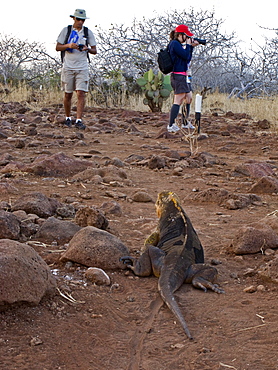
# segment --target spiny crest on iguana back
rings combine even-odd
[[[178,196],[173,192],[169,191],[164,191],[160,193],[159,192],[157,199],[155,206],[156,206],[156,212],[159,219],[161,217],[163,212],[166,211],[167,206],[169,206],[170,202],[172,202],[174,206],[179,212],[184,220],[185,221],[182,209],[180,205],[180,201]],[[155,247],[158,243],[160,238],[160,235],[157,228],[149,237],[145,240],[143,250],[144,250],[150,245],[154,245]]]
[[[183,218],[184,218],[183,210],[180,204],[180,202],[179,198],[176,193],[175,193],[171,191],[164,191],[160,193],[159,192],[158,197],[156,203],[156,209],[157,215],[160,219],[161,213],[165,210],[166,206],[167,205],[171,202],[173,202],[174,205],[177,210],[179,211]]]

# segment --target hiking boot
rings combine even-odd
[[[170,126],[169,124],[167,127],[167,131],[171,133],[175,133],[180,130],[180,129],[176,123],[175,123]]]
[[[75,126],[76,128],[81,130],[85,130],[86,126],[87,125],[83,124],[81,120],[79,120],[75,122]]]
[[[184,129],[195,129],[195,126],[192,125],[191,122],[187,121],[186,124],[182,124],[181,128],[182,127]]]
[[[67,119],[63,122],[65,126],[66,125],[67,127],[71,127],[72,125],[72,120],[69,118],[65,118]]]

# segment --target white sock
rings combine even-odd
[[[71,117],[66,117],[66,121],[67,119],[71,120]]]

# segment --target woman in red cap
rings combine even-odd
[[[193,34],[186,25],[178,25],[175,30],[170,33],[170,38],[169,49],[170,55],[174,63],[173,71],[171,74],[171,84],[174,91],[174,101],[170,113],[169,125],[167,127],[168,132],[177,132],[179,128],[175,121],[179,113],[180,106],[188,95],[189,99],[187,102],[187,117],[189,114],[191,100],[190,98],[192,89],[188,77],[188,68],[192,57],[193,47],[199,44],[196,40],[192,39]],[[194,128],[190,123],[188,123],[183,127]],[[186,43],[185,47],[184,49],[183,44]]]

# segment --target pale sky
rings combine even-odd
[[[52,55],[56,55],[55,47],[57,37],[63,27],[72,24],[72,20],[69,16],[74,13],[75,8],[81,8],[86,10],[88,18],[84,24],[93,31],[96,24],[107,30],[111,23],[118,24],[122,23],[129,25],[134,18],[140,20],[144,17],[149,18],[153,17],[155,11],[159,14],[175,9],[182,9],[177,2],[171,2],[164,0],[139,1],[121,0],[114,1],[108,0],[104,1],[74,0],[61,1],[57,0],[48,0],[41,2],[30,0],[16,0],[9,4],[5,1],[2,13],[0,31],[1,34],[10,35],[17,37],[21,40],[36,41],[44,43],[46,47],[46,51]],[[192,6],[197,12],[201,9],[210,11],[214,9],[216,18],[224,20],[223,30],[229,33],[236,31],[237,36],[245,41],[247,48],[253,37],[259,44],[262,40],[261,36],[274,37],[276,33],[260,29],[259,26],[278,29],[277,18],[278,3],[272,0],[265,0],[261,3],[248,0],[235,0],[231,1],[219,0],[188,0],[183,2],[190,8]],[[169,3],[174,5],[169,7]]]

